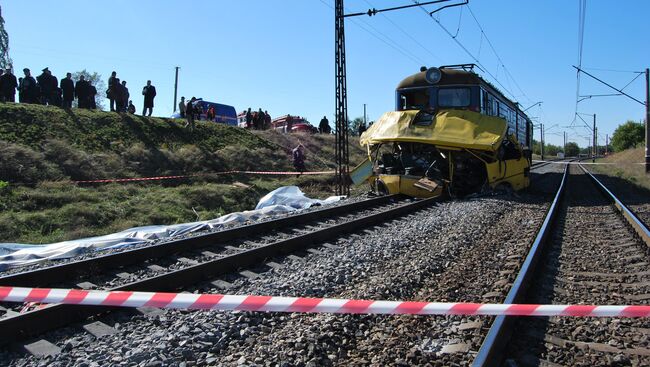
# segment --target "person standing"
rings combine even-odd
[[[185,118],[186,114],[185,96],[182,96],[178,106],[179,108],[180,118]]]
[[[2,96],[2,102],[15,102],[15,95],[16,89],[18,85],[16,78],[12,73],[10,68],[7,68],[4,74],[0,78],[0,92]]]
[[[110,104],[110,112],[115,111],[115,93],[117,88],[116,87],[118,82],[117,81],[116,73],[114,70],[108,80],[108,86],[107,97],[109,98]]]
[[[253,119],[253,115],[251,111],[251,108],[249,107],[246,113],[245,120],[246,118],[246,128],[249,129],[252,127]]]
[[[285,127],[285,133],[290,133],[292,132],[293,122],[293,118],[291,115],[287,115]]]
[[[194,110],[195,108],[194,103],[196,100],[195,96],[194,98],[193,96],[188,102],[186,106],[186,112],[185,112],[187,119],[187,124],[184,126],[190,128],[190,132],[194,130]]]
[[[72,73],[66,73],[66,78],[61,79],[60,83],[60,87],[62,91],[63,97],[62,107],[68,109],[72,107],[72,102],[74,99],[75,92],[74,91],[74,82],[72,79]]]
[[[122,85],[119,78],[115,78],[113,82],[115,84],[111,88],[111,96],[114,102],[114,111],[118,112],[122,112],[126,109],[126,105],[123,105],[123,90]]]
[[[292,155],[294,168],[299,172],[298,176],[303,172],[306,170],[305,167],[305,160],[304,147],[301,143],[297,147],[292,150]]]
[[[121,85],[121,104],[124,108],[119,112],[126,112],[129,100],[130,94],[128,89],[126,86],[127,82],[122,80]]]
[[[40,89],[41,98],[40,100],[41,104],[46,105],[53,105],[55,97],[54,95],[58,86],[58,82],[57,78],[52,75],[48,67],[47,67],[42,70],[42,74],[37,77],[38,85]]]
[[[327,119],[325,115],[321,120],[319,124],[319,132],[323,134],[328,134],[331,132],[331,128],[330,128],[328,119]]]
[[[214,108],[214,106],[210,105],[206,113],[206,118],[208,121],[212,121],[214,120],[216,116],[216,112]]]
[[[88,108],[92,109],[96,109],[96,100],[95,98],[97,94],[97,89],[96,91],[95,85],[94,87],[90,81],[88,84],[88,93],[87,100]]]
[[[265,109],[264,116],[264,124],[263,129],[265,130],[270,128],[271,122],[271,117],[269,113]]]
[[[154,99],[156,95],[156,91],[155,86],[151,85],[151,81],[149,79],[146,86],[143,89],[142,93],[144,96],[144,106],[142,115],[145,116],[147,109],[149,110],[148,116],[151,116],[152,114],[153,109],[154,105]]]
[[[85,79],[85,75],[80,75],[75,87],[74,91],[77,98],[77,104],[78,108],[89,108],[87,100],[88,95],[89,91],[89,84]]]
[[[36,80],[32,76],[29,68],[23,69],[24,75],[19,86],[19,92],[22,93],[22,99],[25,103],[38,104],[38,88]]]

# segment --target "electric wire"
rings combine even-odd
[[[350,20],[357,26],[375,38],[382,42],[407,58],[414,62],[418,65],[424,64],[423,60],[420,59],[416,56],[405,50],[389,37],[379,31],[374,27],[365,22],[363,24],[355,19],[351,18]],[[324,0],[318,0],[323,4],[333,10],[335,8]],[[368,28],[376,29],[374,30],[385,38],[381,37]]]
[[[402,33],[410,39],[429,54],[442,63],[442,59],[431,51],[430,49],[425,46],[414,37],[392,20],[386,15],[382,13],[379,14],[389,22]],[[367,0],[364,0],[368,5],[374,8],[374,5]]]
[[[453,37],[453,35],[446,27],[442,25],[439,19],[437,19],[427,11],[424,7],[420,5],[419,8],[433,21],[466,53],[475,63],[479,66],[507,93],[514,99],[516,99],[514,94],[507,88],[490,72],[488,68],[483,65],[479,59],[468,50],[466,46],[461,43],[458,39]],[[420,3],[416,0],[412,0],[416,5]]]

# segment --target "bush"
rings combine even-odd
[[[47,180],[56,180],[64,178],[59,169],[51,163],[46,160],[44,155],[29,148],[21,146],[16,144],[0,141],[0,180],[6,181],[12,183],[34,184],[40,181]]]

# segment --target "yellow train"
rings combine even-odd
[[[360,144],[367,149],[369,158],[352,171],[351,178],[356,185],[368,181],[377,194],[404,194],[415,197],[430,197],[444,195],[461,196],[491,188],[506,187],[518,190],[528,186],[531,161],[532,122],[519,107],[473,71],[473,65],[443,66],[439,68],[422,68],[420,72],[405,78],[396,88],[396,110],[384,114],[361,135]]]

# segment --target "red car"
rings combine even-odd
[[[299,116],[286,115],[273,119],[271,123],[271,128],[277,131],[282,132],[286,132],[287,121],[291,120],[291,133],[297,132],[310,133],[317,133],[318,129],[310,124],[307,120]]]

